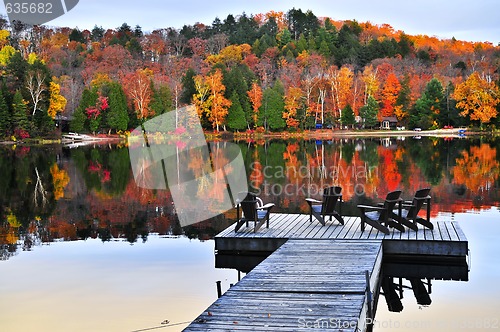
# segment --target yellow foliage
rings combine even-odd
[[[8,37],[10,36],[10,32],[6,30],[0,30],[0,48],[7,44],[8,42]]]
[[[60,94],[60,85],[54,82],[50,82],[50,89],[49,87],[50,94],[50,98],[49,102],[50,102],[48,110],[48,114],[54,119],[57,113],[61,111],[66,107],[67,101],[65,97]]]
[[[1,41],[8,40],[6,39],[10,36],[10,32],[7,30],[2,30],[4,29],[0,30],[0,41]]]
[[[68,173],[64,170],[59,169],[58,165],[55,162],[54,164],[50,169],[51,175],[52,175],[54,190],[54,196],[55,200],[58,200],[64,197],[64,188],[69,184],[70,180]]]
[[[462,110],[461,115],[465,117],[468,114],[471,120],[478,120],[482,123],[489,123],[491,119],[497,117],[497,111],[496,107],[500,102],[500,91],[496,84],[480,77],[479,73],[475,72],[468,77],[466,81],[458,85],[453,95],[454,98],[457,102],[456,107]]]
[[[16,244],[18,240],[18,236],[17,236],[15,231],[11,231],[6,234],[5,240],[7,244]]]
[[[0,51],[0,65],[5,66],[8,64],[11,58],[16,52],[16,51],[12,46],[8,45],[5,45]]]
[[[7,221],[11,227],[16,228],[20,227],[21,225],[16,216],[11,212],[7,216]]]
[[[38,58],[36,54],[37,53],[30,53],[28,56],[27,62],[32,65],[33,65]]]
[[[93,80],[91,82],[91,86],[94,87],[99,88],[103,85],[107,84],[111,82],[111,80],[108,75],[109,74],[100,73],[96,73],[94,76]]]

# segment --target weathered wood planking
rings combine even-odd
[[[252,227],[244,227],[238,232],[234,233],[234,225],[228,228],[215,237],[215,249],[222,251],[273,251],[284,243],[283,239],[332,239],[355,240],[384,240],[384,252],[392,254],[402,254],[466,256],[468,252],[468,244],[465,236],[457,223],[450,221],[442,221],[434,222],[434,230],[425,229],[420,224],[418,232],[408,229],[403,233],[392,228],[390,234],[386,235],[368,225],[363,233],[360,226],[360,217],[344,217],[345,225],[340,225],[336,220],[330,221],[323,227],[314,217],[311,223],[308,215],[292,214],[271,214],[270,228],[262,228],[255,234]]]
[[[336,330],[348,331],[365,330],[365,321],[367,306],[365,293],[366,289],[366,281],[365,270],[370,272],[370,288],[373,293],[378,286],[382,257],[382,241],[370,241],[314,240],[290,240],[272,254],[229,290],[188,326],[184,331],[244,331],[248,330],[271,331],[302,331],[307,328],[313,331]]]

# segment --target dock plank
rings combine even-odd
[[[369,271],[371,280],[377,279],[381,269],[382,241],[320,240],[292,239],[278,249],[233,286],[187,327],[184,331],[248,331],[252,330],[267,331],[301,331],[305,328],[315,331],[322,331],[333,327],[330,318],[338,318],[337,324],[343,324],[342,331],[364,330],[364,321],[358,324],[361,317],[365,317],[366,308],[366,280],[365,271]],[[353,228],[355,223],[351,221]]]

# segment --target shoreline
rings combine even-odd
[[[254,133],[240,132],[235,133],[221,132],[217,133],[211,132],[205,132],[205,136],[208,140],[217,139],[252,140],[263,139],[323,139],[346,138],[368,138],[372,137],[377,138],[402,137],[428,137],[451,138],[465,138],[469,136],[488,135],[498,135],[498,132],[490,132],[468,131],[464,133],[460,133],[458,128],[456,129],[441,129],[420,131],[406,130],[376,130],[372,131],[362,130],[333,130],[323,129],[310,131],[296,132]],[[62,137],[57,139],[50,139],[44,138],[14,141],[6,140],[0,140],[0,146],[25,145],[60,145],[72,147],[84,146],[93,144],[98,145],[113,143],[120,143],[127,140],[126,137],[114,135],[90,135],[86,134],[71,138]]]

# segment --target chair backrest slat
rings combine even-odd
[[[334,211],[341,194],[342,188],[338,186],[334,186],[326,188],[325,188],[323,193],[322,214],[325,215],[332,214]]]
[[[417,190],[414,197],[412,201],[412,205],[408,212],[408,217],[409,219],[413,219],[417,217],[417,215],[425,202],[425,197],[426,199],[429,195],[431,189],[429,188],[425,188],[423,189]]]
[[[393,210],[398,202],[399,202],[400,197],[402,192],[400,190],[396,190],[388,193],[385,200],[383,205],[384,209],[384,210],[381,211],[379,219],[381,221],[385,220]]]
[[[252,193],[248,193],[244,199],[242,200],[240,204],[244,214],[245,218],[251,220],[257,220],[257,202],[256,195]]]

